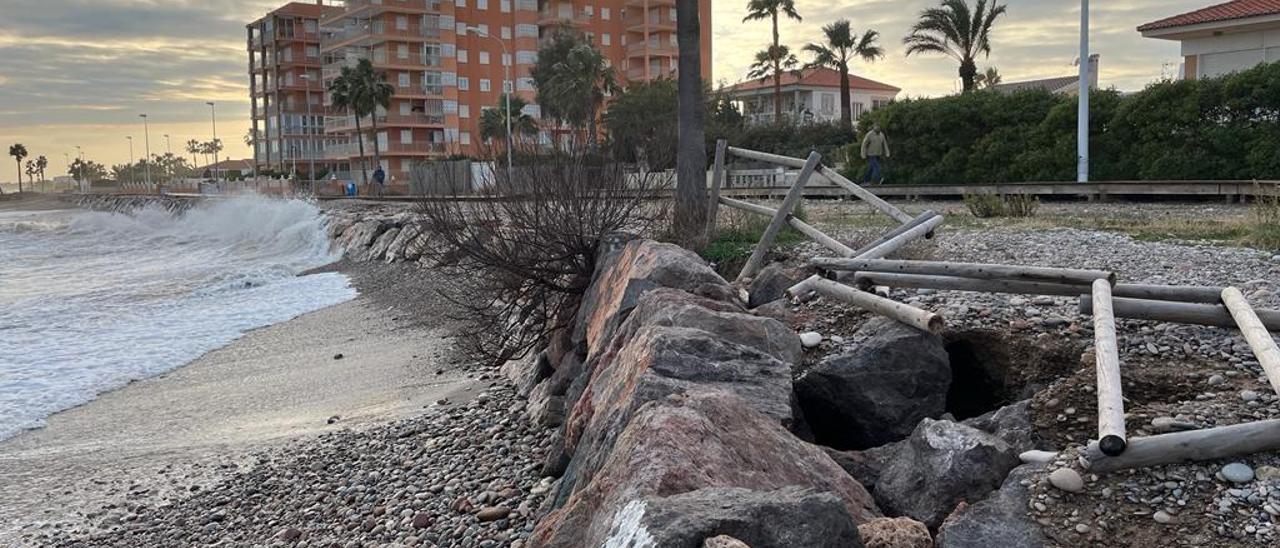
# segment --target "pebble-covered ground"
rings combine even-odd
[[[1033,488],[1031,511],[1053,543],[1063,546],[1280,546],[1280,453],[1266,453],[1232,460],[1167,466],[1103,475],[1084,473],[1080,493],[1065,492],[1042,481]],[[913,290],[892,290],[889,297],[946,315],[948,342],[968,338],[976,347],[1000,345],[1013,384],[1025,383],[1038,391],[1033,400],[1033,421],[1048,447],[1062,452],[1056,467],[1070,466],[1082,471],[1077,458],[1082,445],[1097,434],[1091,319],[1077,312],[1077,298]],[[1232,285],[1241,289],[1255,308],[1280,308],[1280,255],[1243,247],[1187,242],[1139,241],[1125,234],[1071,228],[983,226],[968,218],[945,225],[934,240],[906,249],[904,258],[1088,268],[1116,271],[1121,282],[1159,284]],[[1244,339],[1235,330],[1121,319],[1117,322],[1130,437],[1280,417],[1280,404]],[[869,315],[820,298],[792,307],[797,328],[825,335],[820,346],[806,351],[811,362],[837,348]],[[1113,216],[1165,216],[1178,223],[1202,214],[1221,219],[1240,216],[1242,209],[1217,206],[1079,205]],[[871,240],[882,229],[862,216],[840,216],[836,205],[811,203],[806,209],[828,234],[855,243]],[[794,260],[831,255],[815,244],[805,243],[781,252]],[[1223,475],[1223,467],[1234,462],[1235,481]],[[954,216],[964,215],[953,206],[942,205]]]

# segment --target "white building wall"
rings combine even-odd
[[[1280,62],[1280,28],[1262,31],[1234,33],[1198,38],[1186,39],[1181,42],[1182,55],[1186,57],[1197,56],[1197,67],[1195,77],[1202,78],[1219,76],[1248,69],[1265,62]]]

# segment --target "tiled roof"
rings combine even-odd
[[[791,72],[784,73],[781,79],[782,86],[797,85],[840,88],[840,72],[826,67],[820,68],[802,70],[798,79],[795,73]],[[898,92],[902,90],[898,87],[850,74],[850,89],[875,91]],[[760,79],[754,79],[743,82],[730,87],[728,91],[748,91],[773,87],[773,81],[771,77],[764,80]]]
[[[1235,0],[1144,24],[1137,28],[1141,32],[1199,24],[1225,21],[1271,15],[1280,15],[1280,0]]]
[[[1053,92],[1071,85],[1078,84],[1079,80],[1079,76],[1071,76],[1067,77],[1063,77],[998,84],[991,88],[995,91],[1004,94],[1009,94],[1031,90],[1042,90]]]

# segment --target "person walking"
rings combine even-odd
[[[882,160],[890,158],[890,150],[888,142],[878,123],[874,123],[871,130],[865,136],[861,144],[861,157],[869,163],[861,183],[874,182],[881,185],[884,180],[882,172]]]
[[[375,192],[378,197],[382,197],[385,192],[385,186],[386,174],[381,165],[379,165],[373,173],[373,179],[375,183]]]

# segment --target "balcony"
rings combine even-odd
[[[676,2],[675,0],[627,0],[625,5],[628,7],[643,7],[647,4],[649,7],[660,6],[675,6]]]
[[[438,55],[427,55],[422,52],[412,51],[401,54],[397,52],[390,52],[383,50],[373,51],[372,60],[375,66],[381,67],[414,68],[430,67],[435,68],[442,66],[442,58]]]
[[[666,41],[661,41],[656,44],[646,41],[629,43],[626,48],[627,55],[630,57],[640,57],[647,56],[665,57],[678,56],[678,48]]]
[[[557,10],[548,10],[544,9],[539,12],[539,17],[537,23],[540,26],[554,26],[559,25],[580,26],[589,24],[594,20],[594,16],[586,14],[576,10],[567,15]]]
[[[647,30],[649,32],[676,32],[676,23],[668,18],[654,17],[658,12],[654,11],[647,17],[641,15],[629,16],[624,19],[624,26],[626,31],[631,32],[643,33]]]
[[[415,113],[407,114],[390,113],[378,116],[379,127],[415,126],[440,126],[444,124],[444,113]],[[355,130],[355,116],[335,116],[326,118],[324,128],[326,132],[337,132]],[[361,129],[372,129],[372,117],[366,116],[360,119]]]
[[[422,143],[388,143],[382,152],[384,155],[414,155],[439,154],[445,152],[445,144],[437,142],[424,142]]]
[[[346,0],[345,14],[360,12],[364,15],[368,16],[389,11],[399,13],[415,13],[438,12],[442,10],[442,0]]]

